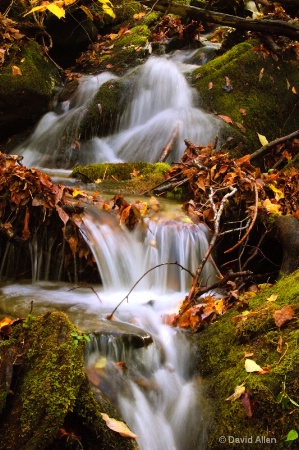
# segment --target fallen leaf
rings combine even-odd
[[[240,108],[239,111],[241,115],[246,115],[247,114],[245,109],[244,108]]]
[[[103,419],[106,423],[108,427],[109,428],[114,431],[120,434],[121,436],[131,438],[137,438],[138,436],[131,431],[124,422],[118,421],[116,419],[110,418],[107,414],[103,413],[101,413],[101,415]]]
[[[218,115],[218,117],[225,121],[227,123],[233,123],[233,121],[230,117],[223,115]]]
[[[268,141],[266,137],[265,136],[258,133],[257,133],[261,144],[263,145],[261,146],[264,146],[268,144]]]
[[[295,315],[295,312],[291,306],[288,305],[283,307],[279,310],[275,311],[273,315],[275,323],[277,327],[281,327],[283,325],[287,322],[293,319]]]
[[[241,399],[243,405],[246,412],[247,417],[250,418],[253,416],[251,401],[249,390],[246,390],[244,394],[242,394]]]
[[[261,372],[263,370],[261,366],[258,365],[255,361],[250,359],[246,359],[245,362],[245,370],[250,373],[255,372]]]
[[[235,122],[235,123],[240,130],[244,133],[246,132],[246,130],[244,126],[238,122]]]
[[[268,199],[267,199],[263,201],[262,202],[261,206],[266,209],[269,214],[281,214],[280,207],[280,205],[278,204],[273,203]]]
[[[138,20],[143,17],[145,16],[145,12],[139,12],[141,13],[137,13],[133,15],[133,18],[137,20]]]
[[[293,92],[291,93],[297,94],[296,88],[293,86],[291,90]]]
[[[22,74],[22,73],[21,69],[17,66],[12,66],[12,75],[15,76],[21,76]]]
[[[270,302],[275,302],[278,296],[277,294],[271,294],[271,296],[267,298],[267,301]]]
[[[211,80],[208,85],[208,89],[212,89],[213,87],[213,83]]]
[[[234,393],[225,400],[227,401],[234,401],[241,397],[241,395],[245,393],[246,389],[244,385],[242,384],[243,385],[236,386],[235,389]]]
[[[260,82],[262,78],[264,73],[264,69],[263,67],[260,71],[259,76],[259,80]]]

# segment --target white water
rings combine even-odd
[[[201,450],[205,449],[209,418],[200,378],[193,375],[192,359],[193,353],[183,333],[164,324],[164,316],[172,311],[184,297],[190,286],[190,275],[179,267],[173,265],[160,267],[148,273],[114,314],[117,319],[137,325],[151,334],[154,339],[154,344],[145,349],[123,352],[117,349],[112,336],[110,348],[93,348],[86,365],[91,366],[102,355],[107,357],[107,379],[115,386],[114,397],[128,425],[139,436],[137,440],[141,450]],[[118,122],[118,128],[113,135],[101,139],[95,136],[90,142],[83,143],[78,133],[79,126],[88,106],[101,84],[114,77],[108,73],[93,77],[80,78],[80,86],[71,99],[43,117],[32,136],[15,153],[24,154],[24,165],[29,166],[69,168],[75,161],[83,164],[108,161],[156,161],[176,128],[178,134],[174,149],[168,160],[177,161],[185,149],[184,138],[201,145],[213,141],[219,130],[219,122],[196,107],[199,99],[188,85],[183,74],[186,69],[181,59],[171,61],[165,58],[152,58],[135,74],[131,74],[131,86],[127,93],[126,107]],[[175,261],[190,271],[195,271],[208,243],[206,231],[200,226],[171,221],[167,223],[150,222],[146,233],[137,230],[131,234],[99,212],[99,216],[86,215],[82,230],[95,256],[103,281],[103,288],[94,287],[102,301],[87,287],[70,291],[67,285],[40,282],[33,285],[12,285],[1,288],[0,295],[0,305],[5,311],[5,305],[15,305],[17,315],[21,314],[22,307],[26,314],[30,309],[29,298],[35,301],[34,314],[55,308],[67,311],[73,321],[83,330],[96,329],[98,321],[114,308],[128,293],[129,289],[153,266]],[[40,279],[41,256],[33,242],[32,249],[33,282]],[[116,368],[116,354],[128,366],[128,374],[120,374]],[[215,275],[212,267],[208,265],[205,270],[203,283],[212,282]]]
[[[188,85],[184,73],[191,66],[182,64],[183,57],[171,59],[151,57],[144,65],[128,75],[128,79],[124,78],[124,110],[117,121],[117,127],[114,133],[104,138],[94,137],[88,141],[84,141],[79,134],[80,124],[95,94],[103,83],[116,77],[107,72],[97,76],[83,77],[79,79],[79,86],[69,101],[56,105],[55,110],[45,115],[38,124],[32,136],[14,152],[24,156],[24,165],[29,166],[70,168],[77,163],[82,164],[101,162],[136,161],[156,162],[173,134],[176,134],[174,147],[168,161],[178,161],[185,148],[184,139],[188,139],[195,144],[204,145],[214,141],[219,132],[220,122],[217,118],[198,109],[199,99],[197,93]]]

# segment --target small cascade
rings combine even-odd
[[[208,247],[208,240],[207,229],[203,224],[197,225],[175,220],[166,220],[157,221],[147,220],[145,230],[141,231],[139,227],[131,233],[117,222],[111,214],[94,209],[89,209],[84,216],[82,234],[87,240],[96,260],[105,290],[130,289],[145,273],[150,272],[140,281],[139,288],[146,289],[153,289],[157,292],[180,292],[185,293],[190,288],[192,279],[190,274],[195,272]],[[209,261],[203,271],[203,281],[212,284],[215,280],[214,269]]]
[[[179,59],[174,55],[173,60],[165,57],[152,57],[143,65],[128,75],[129,83],[125,75],[123,79],[125,88],[123,94],[124,111],[115,121],[115,132],[102,139],[96,136],[89,140],[80,139],[80,124],[100,86],[107,81],[118,78],[108,72],[95,76],[84,76],[79,79],[79,86],[68,100],[57,104],[54,110],[46,114],[40,121],[31,137],[14,152],[24,156],[24,164],[29,167],[34,166],[49,168],[69,169],[76,164],[89,164],[98,162],[143,161],[152,163],[159,160],[165,148],[171,141],[173,148],[169,161],[178,161],[182,155],[185,147],[184,140],[188,139],[196,144],[205,145],[214,140],[220,129],[220,121],[215,117],[204,112],[198,108],[199,102],[197,93],[187,83],[184,72],[191,65],[183,63],[183,56]],[[110,130],[101,130],[104,136]]]

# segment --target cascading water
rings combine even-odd
[[[2,291],[5,301],[24,298],[28,309],[28,297],[36,300],[36,308],[42,308],[42,299],[48,299],[45,307],[64,308],[81,329],[89,331],[124,298],[137,281],[141,280],[114,315],[118,320],[134,324],[151,334],[155,342],[146,347],[125,352],[113,338],[93,340],[87,356],[87,370],[94,370],[98,358],[105,356],[107,360],[100,385],[117,405],[132,431],[139,435],[138,442],[141,450],[201,450],[205,448],[209,417],[200,379],[194,375],[192,350],[184,334],[165,324],[165,317],[184,297],[190,286],[190,275],[183,267],[194,273],[208,244],[208,236],[201,226],[171,220],[166,222],[148,221],[146,232],[137,229],[132,234],[120,227],[109,214],[86,212],[82,231],[96,259],[104,286],[99,292],[101,304],[93,293],[82,288],[70,293],[65,286],[46,287],[39,285],[19,288],[3,287]],[[185,138],[197,144],[208,144],[219,133],[219,120],[197,109],[197,99],[182,73],[182,63],[163,58],[151,57],[144,66],[130,74],[130,88],[127,93],[126,106],[118,121],[118,127],[113,134],[103,138],[93,137],[89,142],[81,142],[78,133],[82,119],[94,96],[104,82],[116,77],[108,73],[93,77],[82,77],[78,88],[68,102],[57,104],[55,110],[45,115],[30,138],[15,153],[24,155],[24,165],[29,166],[70,168],[74,162],[83,164],[99,162],[132,161],[156,162],[171,139],[175,145],[169,160],[177,161],[183,153]],[[34,278],[38,281],[43,262],[34,242],[31,247]],[[208,264],[203,275],[203,283],[212,283],[215,276],[213,267]],[[125,365],[123,370],[118,369],[120,360]],[[180,264],[163,265],[169,262]]]
[[[178,161],[185,147],[184,138],[196,144],[206,145],[215,139],[220,127],[218,119],[198,109],[198,97],[195,91],[190,88],[182,72],[184,65],[165,58],[151,57],[144,65],[129,75],[129,82],[124,78],[124,100],[125,108],[118,121],[117,129],[110,135],[104,138],[94,137],[87,141],[81,140],[80,131],[80,124],[84,117],[93,98],[102,84],[117,77],[109,73],[79,79],[79,86],[68,101],[57,104],[55,110],[45,115],[40,121],[31,137],[14,152],[24,155],[24,165],[29,166],[69,168],[76,163],[87,164],[98,162],[137,161],[157,162],[164,148],[172,139],[173,149],[169,160]],[[104,135],[108,130],[102,130]]]

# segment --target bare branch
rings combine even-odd
[[[296,130],[296,131],[288,135],[282,137],[270,142],[254,152],[250,155],[250,161],[268,152],[272,148],[277,145],[283,143],[287,141],[295,138],[299,136],[299,130]]]

